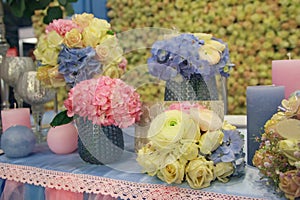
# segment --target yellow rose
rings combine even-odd
[[[279,148],[288,159],[289,164],[293,166],[295,165],[295,162],[300,161],[299,153],[300,155],[299,141],[295,140],[281,140],[280,142],[279,140],[278,146]],[[298,151],[298,155],[297,153]]]
[[[208,161],[202,156],[198,158],[189,162],[187,165],[185,170],[186,174],[186,179],[191,188],[197,189],[204,188],[210,186],[211,181],[215,180],[214,179],[214,175],[213,170],[214,168],[213,163],[212,161]]]
[[[38,80],[42,81],[43,84],[47,86],[47,85],[51,85],[51,84],[48,74],[48,70],[52,68],[52,66],[46,65],[47,66],[42,66],[37,68],[37,76],[36,76]]]
[[[42,54],[40,58],[42,64],[45,65],[49,65],[54,66],[58,63],[57,62],[59,51],[55,48],[49,48],[51,47],[47,48],[43,53],[42,51]]]
[[[164,167],[160,169],[160,170],[157,174],[158,178],[168,183],[169,184],[174,183],[178,183],[178,184],[182,182],[184,177],[184,171],[186,162],[184,161],[178,160],[171,154],[169,154],[166,158],[163,165]]]
[[[300,178],[298,174],[300,172],[296,170],[290,170],[279,176],[279,187],[285,194],[286,198],[290,199],[294,199],[300,197]]]
[[[59,35],[56,31],[52,31],[47,34],[47,38],[48,46],[51,48],[56,48],[60,49],[59,47],[63,42],[63,37]]]
[[[212,131],[217,130],[221,128],[223,123],[221,119],[214,111],[206,109],[191,109],[190,112],[190,114],[195,121],[199,124],[201,131],[206,131],[210,130]]]
[[[82,42],[82,36],[79,30],[77,29],[72,29],[72,30],[68,32],[65,34],[64,43],[70,48],[81,48],[83,47]]]
[[[194,121],[185,113],[178,110],[170,110],[160,114],[154,118],[150,125],[148,132],[148,137],[158,149],[167,148],[172,144],[176,143],[182,139],[186,139],[197,140],[200,138],[200,131],[198,127]]]
[[[226,177],[229,177],[232,173],[233,175],[234,169],[233,164],[230,162],[220,162],[219,164],[218,162],[214,168],[214,174],[215,178],[216,178],[220,181],[224,183],[229,181],[230,180]]]
[[[143,168],[143,172],[145,172],[152,176],[156,175],[158,171],[161,167],[161,163],[163,163],[165,159],[166,154],[164,154],[164,155],[154,149],[153,148],[151,143],[148,143],[148,144],[140,149],[139,150],[137,154],[137,161]]]
[[[83,13],[81,14],[75,14],[72,19],[73,21],[81,27],[83,27],[83,28],[88,26],[94,17],[94,15],[93,14]]]
[[[58,72],[58,65],[55,65],[57,66],[51,68],[51,69],[48,70],[48,75],[52,86],[56,88],[61,87],[66,85],[66,84],[63,74],[62,74]]]
[[[215,150],[222,144],[223,140],[224,134],[222,131],[218,130],[219,131],[213,131],[211,132],[209,131],[202,135],[199,142],[200,152],[204,154],[211,154],[211,152]]]

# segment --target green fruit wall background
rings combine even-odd
[[[182,0],[107,0],[108,16],[114,30],[120,32],[136,28],[151,27],[156,27],[172,29],[174,28],[181,32],[201,32],[210,33],[226,42],[229,46],[231,62],[236,65],[227,81],[228,95],[228,110],[229,114],[246,114],[246,90],[247,86],[260,85],[268,85],[272,84],[271,70],[272,60],[281,60],[288,59],[287,53],[291,53],[292,59],[300,59],[300,4],[299,0],[267,0],[263,1],[247,0],[224,0],[220,1],[212,0],[200,0],[196,1]],[[150,49],[137,51],[135,54],[128,55],[129,68],[141,63],[146,64]],[[146,89],[139,91],[147,98],[161,98],[164,89],[149,85]]]

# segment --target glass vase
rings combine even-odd
[[[221,119],[224,119],[224,116],[227,112],[227,95],[226,78],[218,74],[214,76],[208,77],[204,79],[200,74],[192,74],[189,79],[185,79],[181,77],[176,77],[166,82],[164,100],[167,101],[175,101],[179,102],[186,101],[196,102],[209,108],[217,113]]]
[[[78,140],[78,151],[81,158],[86,162],[93,164],[99,164],[99,165],[112,163],[117,160],[121,157],[124,150],[124,141],[122,129],[118,127],[113,125],[109,126],[101,126],[91,123],[93,122],[87,119],[80,117],[75,120],[79,135]]]

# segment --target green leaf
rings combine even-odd
[[[68,16],[72,16],[74,14],[74,10],[72,4],[68,3],[65,7],[65,10]]]
[[[74,117],[68,117],[67,114],[67,110],[63,111],[57,114],[51,122],[50,125],[53,127],[62,125],[67,124],[73,121],[74,119]]]
[[[15,1],[10,1],[9,4],[11,12],[17,17],[22,17],[24,12],[26,8],[25,0],[17,0]]]
[[[111,30],[109,30],[108,29],[107,34],[112,35],[116,34]]]
[[[63,18],[63,13],[60,7],[58,6],[54,6],[56,7],[49,7],[47,11],[47,15],[45,16],[43,21],[45,24],[49,24],[50,23],[55,19],[59,19]]]
[[[79,0],[66,0],[70,3],[74,3],[78,1]]]
[[[59,4],[63,6],[65,6],[67,4],[67,0],[58,0]]]

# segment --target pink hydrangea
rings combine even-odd
[[[102,76],[97,79],[91,79],[79,82],[75,87],[71,89],[68,95],[68,99],[65,100],[64,104],[67,109],[67,113],[69,117],[76,115],[83,117],[86,117],[90,120],[95,124],[107,126],[110,125],[115,125],[121,128],[125,128],[131,125],[140,119],[141,111],[141,105],[140,98],[139,94],[135,92],[134,88],[128,85],[120,79],[114,79],[106,76]]]
[[[75,23],[71,20],[63,19],[56,19],[58,20],[53,20],[46,28],[46,33],[48,33],[54,30],[55,31],[60,35],[63,36],[65,36],[66,33],[75,28],[79,29],[81,32],[81,28]]]

